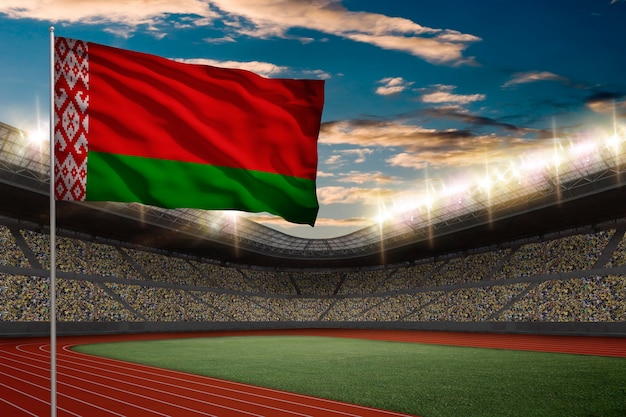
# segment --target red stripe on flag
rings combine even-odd
[[[315,180],[317,168],[317,143],[324,98],[324,81],[317,80],[268,79],[246,71],[180,63],[156,56],[89,43],[89,150],[93,151],[207,164],[275,173]]]

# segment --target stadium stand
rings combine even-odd
[[[624,249],[626,245],[623,230],[610,229],[555,237],[541,241],[513,242],[509,247],[453,256],[412,265],[392,265],[386,268],[329,271],[303,270],[275,270],[221,265],[210,259],[190,259],[139,247],[126,247],[84,239],[78,235],[57,237],[58,282],[57,289],[58,304],[57,319],[60,324],[91,323],[132,323],[157,325],[161,323],[195,323],[207,329],[227,324],[234,327],[283,324],[315,326],[349,325],[356,326],[381,325],[406,328],[429,324],[483,324],[546,323],[569,323],[624,323],[626,319],[626,278]],[[48,322],[49,286],[49,236],[7,221],[0,228],[0,328],[2,333],[15,334],[10,329],[14,323],[42,323]],[[607,260],[605,265],[597,265],[601,257]]]

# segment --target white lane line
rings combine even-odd
[[[83,388],[79,386],[58,381],[57,384],[65,386],[97,396],[105,398],[114,402],[117,402],[155,414],[158,414],[166,417],[170,417],[169,415],[125,401]],[[110,409],[93,404],[67,394],[61,393],[57,393],[59,395],[104,411],[110,414],[114,414],[123,417],[127,417],[123,414],[120,414]],[[4,367],[16,370],[19,373],[26,373],[42,379],[49,382],[49,377],[45,376],[16,367],[3,363]],[[6,375],[10,377],[45,390],[50,391],[49,387],[40,385],[17,377],[13,374],[8,374],[0,371],[0,374]],[[48,371],[48,369],[12,359],[4,358],[11,361],[37,369]],[[71,414],[81,417],[81,415],[72,412],[68,410],[64,410]],[[49,405],[51,403],[37,398],[38,400],[43,402]],[[98,385],[103,385],[90,381],[84,380],[85,382],[94,383]],[[26,395],[33,398],[37,397],[24,393]],[[218,417],[208,414],[204,414],[213,417]],[[153,400],[155,399],[148,397],[144,397]],[[61,373],[60,375],[69,376]],[[109,387],[110,388],[115,390],[115,388]],[[80,380],[80,378],[74,378]]]
[[[38,415],[11,402],[1,397],[0,396],[0,401],[4,402],[4,403],[8,404],[14,408],[18,409],[30,415],[35,417],[39,417]],[[14,390],[10,387],[2,383],[0,383],[0,385],[9,389],[10,389]],[[22,394],[27,395],[24,393],[20,392],[20,394]]]
[[[118,368],[123,368],[125,372],[120,372],[108,369],[106,371],[113,374],[124,375],[137,379],[172,387],[180,387],[180,385],[163,381],[165,379],[184,382],[188,384],[198,385],[207,388],[235,393],[241,395],[265,399],[270,401],[284,403],[302,408],[308,408],[351,417],[360,417],[360,415],[345,412],[338,410],[320,407],[315,405],[292,401],[274,397],[254,393],[244,390],[238,390],[217,385],[197,382],[182,378],[166,376],[161,373],[145,371],[134,367],[133,370],[136,374],[128,374],[129,368],[116,365],[111,365],[111,367]],[[276,407],[265,405],[215,393],[188,387],[184,387],[185,390],[206,395],[206,394],[235,401],[275,410],[291,414],[299,415],[305,417],[310,417],[311,415]],[[102,362],[82,359],[83,361],[96,362],[97,366],[88,365],[83,363],[62,359],[66,362],[85,367],[103,370],[102,366]],[[138,376],[137,373],[147,374],[162,379],[158,381],[154,379]],[[286,395],[290,395],[290,393],[275,391]],[[314,399],[316,397],[308,397]]]
[[[288,404],[351,417],[358,417],[362,415],[310,404],[310,401],[335,405],[345,408],[373,412],[383,415],[405,417],[410,415],[387,410],[379,409],[317,397],[283,391],[213,378],[187,374],[179,371],[165,370],[165,372],[180,375],[182,377],[167,376],[163,374],[164,370],[159,368],[147,365],[132,364],[134,368],[132,372],[145,374],[168,379],[221,390]],[[125,372],[108,371],[117,374],[146,380],[136,375],[128,374],[129,363],[113,359],[96,357],[71,350],[72,344],[62,345],[62,351],[66,352],[65,358],[69,357],[96,364],[98,366],[91,366],[68,359],[62,359],[68,363],[102,370],[103,360],[107,362],[106,365],[112,368],[121,369]],[[35,343],[27,343],[16,346],[18,350],[32,356],[48,358],[49,344]],[[303,403],[250,392],[250,388],[278,395],[305,399]],[[204,382],[190,381],[190,376],[196,379],[202,379],[209,381],[241,387],[241,389],[229,388],[222,385],[208,384]],[[217,397],[226,398],[232,401],[236,401],[250,404],[250,402],[214,393],[208,393]],[[284,409],[267,406],[263,406],[274,410],[303,416],[307,415]],[[147,379],[152,382],[157,382],[162,385],[180,387],[179,385]],[[26,350],[29,345],[44,353],[39,354],[34,351]],[[206,395],[207,391],[200,391],[190,388],[185,389]],[[155,371],[153,372],[136,368],[145,368]],[[251,403],[258,407],[263,405]],[[168,392],[169,395],[175,395]]]
[[[67,370],[80,374],[85,374],[91,376],[96,376],[100,379],[107,379],[114,382],[117,385],[126,385],[136,387],[142,390],[154,391],[167,396],[171,396],[181,398],[189,401],[198,402],[207,405],[257,417],[265,417],[262,415],[208,401],[173,393],[168,391],[148,387],[143,385],[132,383],[126,380],[107,377],[97,373],[78,370],[66,366]],[[60,371],[61,366],[58,367],[57,374],[112,390],[135,396],[164,404],[191,412],[212,417],[219,417],[203,411],[199,409],[194,409],[172,402],[162,400],[155,397],[151,397],[135,392],[128,391],[114,386],[100,383],[93,380],[83,378]],[[120,402],[125,403],[123,400],[105,396],[92,391],[85,390],[75,385],[67,384],[66,385],[97,395],[113,399]],[[223,398],[231,401],[235,400],[230,397],[215,395],[211,393],[201,392],[202,394]],[[40,359],[28,358],[32,361],[47,364],[48,362]],[[31,367],[44,370],[45,368],[30,364]],[[90,366],[98,371],[102,371],[101,368]],[[148,410],[165,416],[168,414],[163,414],[156,411]],[[255,406],[260,406],[256,403],[246,402]],[[13,355],[20,357],[20,355],[14,353],[8,352]],[[147,381],[155,382],[146,378],[142,378]],[[30,356],[41,356],[43,355],[34,354]],[[125,375],[127,374],[116,372],[117,374]],[[284,411],[279,409],[275,409],[275,411]],[[139,408],[144,408],[134,405],[132,405]],[[310,415],[302,415],[308,417]],[[19,363],[19,361],[13,360]]]
[[[50,406],[50,402],[37,397],[22,391],[17,390],[14,388],[4,384],[0,383],[4,387],[35,400],[41,402]],[[0,374],[6,375],[14,379],[19,380],[28,384],[37,386],[39,386],[30,382],[6,373],[0,372]],[[82,416],[64,408],[58,407],[57,408],[63,411],[73,415],[77,417],[82,417]],[[30,412],[31,411],[24,410],[28,413],[35,416],[37,415]]]
[[[205,387],[215,388],[227,391],[244,394],[256,397],[303,406],[319,410],[331,412],[348,416],[360,417],[362,414],[353,414],[337,410],[278,398],[249,392],[244,388],[251,387],[259,391],[266,391],[272,393],[291,396],[319,402],[337,405],[348,408],[353,408],[392,416],[407,417],[412,417],[411,415],[387,410],[379,409],[317,397],[309,396],[302,394],[282,391],[270,388],[229,381],[210,377],[186,373],[169,369],[165,370],[149,365],[131,363],[109,358],[103,358],[71,350],[72,345],[63,345],[61,349],[69,354],[73,357],[78,357],[83,361],[93,363],[102,367],[102,360],[108,361],[107,366],[124,370],[128,370],[129,364],[134,365],[136,371],[148,375],[164,377],[163,372],[176,374],[182,377],[167,376],[167,378],[177,381],[182,381]],[[219,385],[215,385],[204,382],[190,381],[190,376],[196,379],[201,379],[243,387],[240,390]],[[151,371],[136,368],[143,368],[153,370]],[[74,363],[68,359],[63,360]]]

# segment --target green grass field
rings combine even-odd
[[[442,346],[367,340],[304,336],[238,336],[111,343],[77,346],[75,350],[96,355],[247,383],[429,417],[542,416],[567,417],[599,416],[606,417],[626,417],[626,359],[575,355]]]

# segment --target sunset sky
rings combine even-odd
[[[27,131],[47,130],[49,107],[49,26],[54,24],[56,35],[139,51],[188,62],[247,69],[268,77],[326,79],[326,99],[318,148],[319,156],[317,188],[320,210],[316,227],[291,225],[274,216],[244,214],[259,222],[299,237],[337,237],[374,223],[380,212],[419,199],[425,189],[472,178],[494,167],[507,164],[541,148],[551,149],[556,141],[613,130],[615,123],[626,124],[626,28],[626,0],[540,0],[518,1],[492,0],[350,0],[344,1],[322,0],[1,0],[0,7],[0,121]]]

